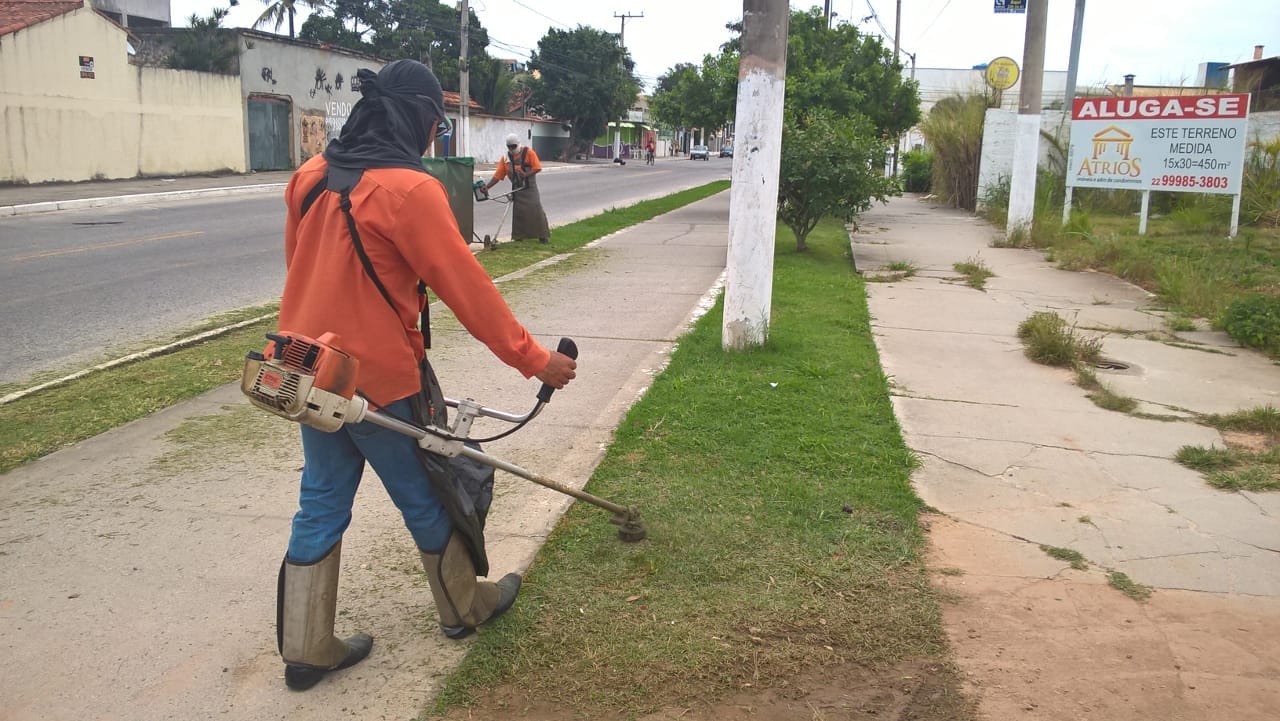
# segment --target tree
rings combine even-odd
[[[788,117],[784,126],[780,175],[778,218],[793,231],[797,241],[797,251],[807,251],[806,238],[820,220],[831,215],[851,217],[870,208],[873,200],[883,201],[897,191],[894,181],[884,175],[884,159],[889,145],[881,140],[868,118],[860,116],[838,116],[826,109],[818,109],[804,118]]]
[[[564,151],[563,159],[572,158],[574,153],[587,151],[591,142],[606,130],[609,121],[619,117],[632,105],[641,86],[633,71],[634,63],[616,35],[589,27],[580,26],[573,30],[552,29],[541,39],[528,64],[542,76],[534,84],[534,95],[546,111],[570,124],[570,139]]]
[[[303,25],[300,36],[304,39],[331,43],[338,46],[388,59],[414,59],[429,65],[445,89],[457,91],[460,85],[459,58],[461,45],[458,10],[452,5],[435,0],[375,0],[369,3],[358,0],[333,0],[327,14],[312,14]],[[474,72],[488,72],[488,33],[472,10],[469,14],[468,39],[468,56]]]
[[[690,96],[689,88],[699,81],[699,67],[690,63],[680,63],[668,70],[666,74],[659,77],[654,93],[649,102],[650,114],[660,123],[672,128],[680,128],[689,127],[687,101]]]
[[[779,218],[796,234],[798,251],[805,251],[807,236],[824,216],[839,215],[849,219],[899,191],[894,180],[885,176],[884,163],[890,142],[919,119],[919,102],[915,83],[902,80],[900,64],[877,38],[862,35],[850,24],[828,29],[823,13],[816,9],[792,13],[788,44],[785,110],[779,191]]]
[[[226,74],[238,73],[237,64],[239,48],[235,33],[220,26],[229,11],[224,8],[215,8],[206,19],[192,13],[188,20],[189,27],[179,34],[167,63],[169,68]]]
[[[659,78],[655,92],[650,101],[650,111],[660,123],[673,128],[718,128],[733,119],[736,108],[738,57],[737,52],[723,51],[718,55],[705,55],[701,66],[685,63],[678,64]]]
[[[876,131],[884,137],[897,137],[919,121],[920,115],[917,83],[902,78],[900,63],[877,37],[860,34],[855,26],[846,24],[829,29],[821,9],[814,8],[806,12],[792,12],[789,31],[786,85],[786,102],[789,112],[802,113],[813,109],[826,108],[838,115],[863,115],[870,119]]]
[[[289,38],[295,38],[294,24],[297,0],[262,0],[267,7],[255,22],[253,27],[258,28],[274,22],[274,29],[277,33],[282,25],[287,18],[289,29]],[[303,4],[317,10],[325,7],[325,0],[301,0]]]

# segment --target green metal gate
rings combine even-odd
[[[250,170],[256,171],[289,169],[293,167],[290,140],[290,102],[281,99],[264,97],[250,97],[248,101],[249,146],[250,150]]]

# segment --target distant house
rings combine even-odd
[[[0,0],[0,105],[6,110],[0,118],[0,183],[30,183],[217,172],[244,171],[244,123],[236,80],[227,76],[136,65],[130,62],[134,39],[129,30],[79,0],[64,2],[44,0]]]
[[[1255,46],[1253,60],[1228,66],[1232,73],[1232,90],[1238,93],[1247,93],[1251,95],[1250,109],[1251,113],[1280,110],[1280,57],[1262,58],[1263,46]]]

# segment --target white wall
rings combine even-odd
[[[329,140],[336,138],[361,94],[351,85],[359,69],[366,68],[377,73],[385,63],[372,57],[318,44],[274,38],[270,33],[243,32],[241,36],[240,77],[244,103],[240,111],[247,116],[247,101],[250,96],[268,96],[287,100],[291,103],[292,159],[298,165],[323,150]],[[244,140],[245,163],[248,167],[249,142],[246,122]]]
[[[90,9],[82,8],[0,37],[0,182],[29,183],[134,177],[140,175],[243,171],[243,122],[239,107],[238,81],[235,77],[134,66],[128,62],[126,31]],[[93,57],[92,78],[81,72],[79,56]]]
[[[984,196],[988,187],[997,184],[1001,178],[1011,178],[1018,111],[1004,108],[987,109],[985,119],[980,163],[978,199]],[[1065,151],[1069,142],[1069,115],[1059,110],[1046,110],[1041,113],[1040,165],[1049,167],[1053,158],[1065,160],[1054,148],[1054,144],[1043,136],[1044,132],[1057,139]]]

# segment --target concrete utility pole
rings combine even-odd
[[[727,350],[741,350],[765,344],[769,331],[784,104],[789,7],[788,0],[744,0],[742,43],[736,111],[736,128],[724,310],[722,326],[722,347]]]
[[[614,16],[621,19],[620,45],[625,52],[625,25],[628,18],[643,18],[644,14],[635,15],[624,12],[623,14],[614,13]],[[621,142],[620,138],[621,118],[618,125],[615,130],[614,157],[615,161],[620,159],[621,151]]]
[[[1066,90],[1064,100],[1064,109],[1068,114],[1071,112],[1076,86],[1082,37],[1082,31],[1085,8],[1085,0],[1076,0],[1070,51]]]
[[[469,30],[469,0],[461,0],[460,58],[459,62],[460,80],[460,121],[459,126],[455,131],[455,156],[469,157],[469,69],[468,52]]]
[[[1009,206],[1006,231],[1009,238],[1019,233],[1029,233],[1033,220],[1041,118],[1042,90],[1044,71],[1044,51],[1049,0],[1038,0],[1028,3],[1018,116],[1017,120]]]
[[[900,39],[901,15],[901,0],[897,0],[895,15],[895,21],[894,44],[893,61],[895,64],[899,61]],[[898,174],[899,155],[901,143],[901,135],[895,139],[893,150],[892,160],[891,177],[896,178]],[[913,74],[914,72],[914,59],[913,61]]]

